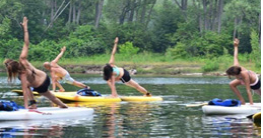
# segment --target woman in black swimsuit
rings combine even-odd
[[[253,102],[253,101],[251,93],[251,89],[252,89],[258,94],[261,96],[261,84],[260,80],[256,74],[252,71],[250,71],[239,65],[238,58],[238,49],[239,41],[240,40],[236,39],[234,41],[234,65],[231,67],[226,71],[227,75],[236,77],[237,78],[229,83],[230,87],[233,91],[238,97],[242,103],[243,104],[245,104],[245,100],[244,99],[237,88],[238,85],[245,85],[248,96],[249,101],[252,106]]]
[[[8,81],[10,82],[18,76],[20,78],[24,97],[24,104],[25,108],[35,109],[37,108],[36,103],[36,102],[32,93],[30,89],[30,87],[34,87],[33,91],[37,91],[39,94],[43,95],[59,106],[61,108],[67,108],[67,105],[66,105],[53,95],[48,89],[48,88],[50,84],[50,79],[46,73],[40,70],[35,68],[27,59],[29,43],[29,36],[28,32],[27,23],[28,21],[26,17],[23,18],[23,23],[20,24],[23,26],[24,32],[24,45],[18,62],[14,60],[10,59],[5,60],[4,63],[7,70],[8,76]],[[29,105],[28,103],[29,100]]]
[[[151,95],[145,88],[140,85],[135,81],[131,78],[129,72],[123,68],[120,68],[115,65],[115,56],[114,58],[117,49],[118,39],[118,37],[116,37],[114,43],[113,49],[111,55],[111,57],[109,63],[104,66],[103,69],[103,79],[107,81],[107,83],[111,89],[112,95],[110,96],[114,97],[118,97],[118,96],[115,85],[115,81],[121,81],[126,85],[136,89],[137,90],[142,93],[146,96],[150,97]]]

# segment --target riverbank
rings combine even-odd
[[[121,67],[124,67],[125,69],[130,71],[135,70],[135,74],[142,75],[174,75],[193,76],[226,76],[225,71],[226,70],[221,70],[209,72],[202,72],[202,65],[194,64],[189,64],[183,65],[181,64],[173,65],[159,64],[161,63],[154,65],[143,65],[125,64],[121,64],[120,68]],[[102,65],[60,65],[64,68],[70,73],[74,73],[93,74],[102,74],[102,69],[104,65],[105,64],[100,64]],[[39,69],[40,69],[47,72],[47,70],[40,64],[42,63],[37,63],[35,66]],[[5,68],[1,67],[0,72],[5,72]],[[259,74],[261,73],[256,72]]]
[[[221,56],[215,59],[203,58],[195,58],[179,59],[173,60],[165,56],[158,54],[139,54],[135,56],[129,57],[125,57],[120,54],[116,54],[115,57],[116,63],[118,67],[122,67],[128,70],[136,70],[138,75],[194,75],[194,76],[198,75],[221,76],[225,76],[225,70],[233,65],[233,60],[231,56]],[[63,58],[59,61],[59,65],[66,69],[71,73],[96,74],[102,74],[102,69],[105,64],[109,59],[109,54],[102,54],[104,55],[99,55],[88,57],[80,57],[72,59]],[[240,64],[249,70],[252,70],[258,74],[261,74],[261,69],[255,67],[255,63],[250,62],[247,58],[244,58],[244,56],[240,55]],[[37,68],[42,70],[47,71],[43,66],[44,61],[40,61],[34,62],[30,62]],[[5,68],[4,68],[3,64],[0,64],[0,72],[5,72]]]

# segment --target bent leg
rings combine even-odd
[[[53,95],[55,94],[52,94],[48,89],[48,91],[44,93],[40,93],[40,94],[45,96],[46,97],[54,103],[56,104],[61,108],[67,108],[69,107],[60,100]]]
[[[231,81],[229,85],[230,85],[230,87],[232,90],[237,96],[243,105],[244,103],[245,105],[245,100],[244,99],[237,88],[238,85],[242,85],[241,84],[240,80],[234,79],[236,80]]]
[[[145,96],[148,92],[145,88],[141,86],[136,82],[132,79],[130,81],[125,83],[125,85],[135,88],[136,90],[144,94]]]
[[[65,90],[61,84],[57,81],[55,83],[58,88],[59,86],[59,91],[62,92],[66,91]]]

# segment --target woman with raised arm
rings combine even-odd
[[[238,50],[239,40],[236,38],[234,41],[234,65],[227,70],[226,72],[228,76],[234,76],[236,79],[230,82],[230,87],[233,91],[238,97],[242,104],[245,104],[245,101],[240,92],[237,88],[238,85],[245,85],[249,101],[249,102],[252,106],[253,102],[251,91],[251,89],[261,96],[261,82],[257,75],[252,71],[248,70],[243,67],[239,65],[238,58]]]
[[[37,107],[37,103],[34,99],[34,97],[31,91],[30,87],[34,87],[33,91],[37,91],[39,94],[43,95],[59,106],[61,108],[67,108],[67,105],[66,105],[53,95],[48,89],[48,88],[50,84],[50,79],[46,73],[40,70],[35,68],[27,59],[29,44],[29,36],[28,32],[27,23],[28,21],[26,17],[23,18],[23,23],[20,24],[22,25],[24,32],[24,45],[18,62],[14,60],[10,59],[5,60],[4,63],[8,73],[8,81],[10,82],[16,78],[18,75],[18,77],[21,81],[22,88],[24,97],[24,104],[25,108],[34,109],[38,108]],[[29,100],[29,105],[28,103]]]
[[[114,97],[118,97],[118,96],[115,85],[115,81],[121,81],[126,85],[131,87],[134,88],[140,92],[144,94],[144,96],[151,96],[151,95],[146,89],[141,86],[136,82],[132,79],[131,78],[129,72],[123,68],[120,68],[115,65],[115,61],[114,57],[116,52],[118,41],[118,37],[116,37],[114,42],[114,46],[111,55],[111,57],[108,64],[105,65],[103,69],[103,77],[107,82],[107,83],[111,89],[112,95],[110,96]]]

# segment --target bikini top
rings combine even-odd
[[[121,75],[120,74],[119,68],[116,66],[114,68],[113,66],[113,71],[116,75],[117,76]]]
[[[256,85],[254,84],[258,82],[258,78],[256,74],[254,72],[255,77],[256,75],[256,81],[252,84],[249,85]],[[249,78],[250,81],[251,77],[250,75],[253,75],[251,74],[252,72],[248,70],[247,70]],[[241,77],[239,78],[238,79],[244,82],[243,78]]]

